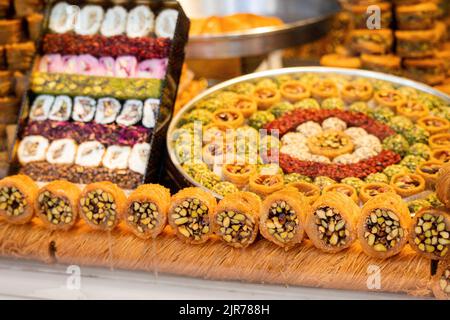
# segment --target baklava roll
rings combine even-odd
[[[265,199],[262,205],[260,216],[260,229],[263,237],[281,247],[288,249],[297,244],[301,243],[304,237],[304,224],[306,216],[310,209],[308,201],[302,194],[295,190],[289,189],[285,189],[272,194]]]
[[[238,192],[225,196],[219,203],[216,211],[213,215],[212,224],[213,230],[220,239],[229,245],[236,248],[243,248],[247,247],[254,242],[258,234],[259,220],[259,213],[261,206],[261,200],[257,195],[249,192]]]
[[[450,209],[450,163],[446,163],[442,168],[439,173],[439,175],[436,182],[436,193],[438,198],[446,207]]]
[[[48,228],[52,230],[68,230],[74,226],[77,220],[79,211],[78,204],[79,198],[81,193],[78,187],[74,184],[67,181],[57,180],[46,185],[40,189],[34,203],[36,214],[44,224]]]
[[[408,233],[411,223],[408,207],[399,196],[393,193],[385,193],[372,198],[364,204],[361,210],[361,214],[359,217],[357,227],[358,238],[363,250],[368,255],[380,259],[385,259],[393,256],[399,253],[407,243],[408,239]]]
[[[449,252],[450,242],[450,214],[443,208],[436,209],[434,208],[424,208],[416,213],[409,231],[409,242],[412,248],[421,255],[433,260],[441,260],[446,259],[450,256]]]
[[[445,80],[446,76],[444,61],[440,59],[430,58],[428,59],[404,59],[403,63],[405,70],[405,72],[408,77],[417,81],[423,82],[429,85],[434,85],[442,83]]]
[[[205,242],[209,239],[212,232],[211,221],[216,210],[217,203],[215,198],[209,193],[200,188],[186,188],[171,197],[171,204],[168,216],[169,222],[175,233],[183,242],[193,244],[200,244]]]
[[[365,54],[365,53],[361,55],[361,60],[362,68],[374,71],[386,73],[396,74],[400,74],[402,69],[401,62],[401,58],[395,55],[390,54],[386,55],[381,55]]]
[[[432,29],[435,25],[435,21],[438,15],[438,11],[439,9],[436,3],[430,1],[430,2],[421,3],[413,5],[401,5],[396,8],[396,18],[397,26],[399,30],[421,30]]]
[[[432,56],[435,48],[437,44],[437,37],[434,29],[432,30],[406,31],[395,31],[396,41],[396,51],[397,55],[403,58],[422,58]]]
[[[360,208],[349,197],[337,192],[330,192],[322,195],[315,201],[307,215],[305,225],[305,230],[315,247],[324,252],[335,253],[343,250],[349,247],[356,240],[356,225],[357,219],[360,213]]]
[[[438,269],[432,281],[431,288],[436,298],[440,300],[450,300],[450,261],[439,261]]]
[[[356,53],[381,54],[386,54],[392,52],[393,38],[393,32],[389,29],[376,29],[372,30],[366,29],[357,29],[350,31],[350,45],[352,50]]]
[[[131,231],[137,236],[144,239],[156,238],[164,229],[167,223],[167,215],[170,203],[170,191],[162,186],[151,184],[146,185],[142,185],[130,194],[126,203],[126,209],[124,213],[124,220]]]
[[[116,184],[106,181],[104,182],[97,182],[87,185],[81,193],[79,201],[79,211],[82,217],[87,224],[94,229],[110,231],[114,229],[119,222],[120,216],[124,213],[126,202],[126,197],[123,191]]]
[[[34,202],[39,188],[31,178],[25,175],[13,175],[0,180],[0,216],[10,223],[15,224],[24,224],[30,221],[34,215]]]

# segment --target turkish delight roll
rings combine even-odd
[[[49,27],[51,31],[62,34],[73,30],[75,26],[78,16],[79,10],[74,6],[72,6],[65,2],[60,2],[52,8],[50,15],[50,20]]]
[[[105,151],[105,147],[100,142],[96,141],[89,141],[87,142],[81,143],[78,147],[77,153],[75,161],[76,164],[85,167],[97,167],[101,164]]]
[[[443,208],[424,208],[416,213],[410,228],[409,235],[409,242],[411,247],[420,254],[432,260],[441,260],[446,259],[450,256],[449,252],[450,242],[450,213]]]
[[[34,199],[35,199],[39,188],[32,179],[25,175],[13,175],[0,180],[0,216],[10,223],[17,224],[24,224],[28,222],[33,218],[34,212]]]
[[[304,223],[306,216],[310,209],[308,201],[302,194],[294,189],[286,189],[274,193],[266,198],[263,203],[260,215],[260,226],[261,234],[268,240],[286,249],[290,248],[302,242],[304,235]]]
[[[134,145],[131,151],[128,163],[128,166],[131,171],[144,175],[147,167],[150,154],[150,144],[146,143],[139,143]]]
[[[112,123],[117,120],[116,119],[120,111],[121,107],[121,105],[119,101],[113,98],[103,98],[98,100],[97,109],[95,117],[95,122],[99,123],[100,124],[108,124]]]
[[[115,64],[116,62],[114,58],[110,57],[101,57],[99,60],[99,68],[100,68],[103,75],[109,77],[113,77],[115,74]]]
[[[77,150],[77,146],[74,140],[70,139],[60,139],[52,142],[49,147],[46,154],[46,159],[48,163],[55,164],[72,164],[74,163]]]
[[[70,97],[68,96],[58,96],[55,100],[51,109],[49,113],[49,120],[58,121],[65,121],[69,120],[72,112],[72,101]]]
[[[81,96],[77,96],[79,97],[75,97],[74,102],[73,109],[72,118],[74,121],[83,122],[88,122],[93,121],[96,110],[96,100],[89,97]]]
[[[62,73],[66,72],[64,65],[64,62],[61,55],[59,54],[50,54],[42,56],[42,57],[39,62],[39,71],[41,72],[58,73]]]
[[[335,192],[329,192],[320,196],[311,207],[306,216],[305,229],[306,233],[313,243],[315,247],[325,252],[334,253],[341,251],[349,247],[356,240],[356,222],[361,210],[352,199],[341,193]]]
[[[23,138],[19,145],[18,149],[17,154],[19,161],[22,165],[33,162],[42,161],[46,159],[46,155],[49,144],[49,141],[45,138],[41,136],[28,136]]]
[[[143,113],[143,105],[142,101],[138,100],[127,100],[125,103],[123,108],[121,112],[116,121],[118,124],[126,126],[131,126],[136,124],[141,121]]]
[[[119,223],[120,217],[124,212],[126,204],[126,197],[123,191],[116,185],[110,182],[107,181],[103,182],[98,182],[87,185],[82,192],[79,201],[79,211],[82,217],[87,224],[94,229],[110,231]]]
[[[156,99],[150,99],[152,98],[145,100],[144,105],[143,116],[142,123],[144,127],[149,128],[154,128],[156,124],[157,116],[160,104],[160,100]]]
[[[124,219],[127,225],[135,235],[143,239],[147,239],[154,238],[160,234],[164,229],[167,223],[167,216],[170,203],[170,199],[171,195],[169,190],[159,185],[150,184],[148,185],[142,185],[133,192],[130,195],[127,200]]]
[[[77,34],[82,35],[92,35],[96,34],[100,30],[102,23],[104,15],[104,11],[102,7],[97,5],[85,5],[80,11],[78,16],[76,20],[75,27],[74,29]]]
[[[47,228],[54,230],[68,230],[74,226],[78,217],[78,202],[80,194],[80,190],[75,184],[62,180],[58,180],[50,183],[41,188],[38,193],[34,202],[36,215],[38,216]]]
[[[406,203],[402,201],[401,197],[393,193],[384,193],[370,199],[366,202],[361,211],[361,214],[358,220],[358,238],[364,252],[370,256],[381,259],[385,259],[393,256],[399,253],[408,241],[408,231],[411,224],[411,220]]]
[[[236,248],[245,248],[254,242],[258,234],[259,220],[259,212],[261,208],[261,200],[256,194],[248,192],[237,192],[226,196],[219,202],[215,214],[213,215],[212,224],[214,232],[218,235],[220,239],[229,245]]]
[[[114,145],[108,147],[102,161],[104,167],[112,170],[119,169],[125,169],[128,167],[128,163],[131,151],[131,148],[127,146],[122,146]]]
[[[145,5],[141,5],[136,7],[129,11],[126,26],[126,32],[128,37],[133,38],[144,37],[149,35],[149,33],[153,31],[154,27],[154,20],[155,20],[153,12]]]
[[[174,36],[177,23],[178,15],[178,11],[171,9],[166,9],[161,11],[157,17],[155,23],[155,32],[158,37],[165,38],[173,38]]]
[[[140,62],[137,66],[136,76],[139,78],[145,78],[164,79],[166,72],[168,64],[168,59],[151,59]]]
[[[37,97],[36,98],[31,107],[29,116],[30,120],[37,121],[42,121],[47,120],[50,112],[50,110],[55,100],[56,99],[52,96],[48,95],[41,95]]]
[[[209,239],[212,232],[211,225],[211,221],[216,210],[217,203],[215,198],[209,193],[200,188],[188,188],[182,190],[173,196],[172,197],[168,216],[169,222],[179,239],[186,243],[195,244],[200,244],[205,242]]]
[[[121,56],[116,59],[114,73],[116,77],[123,78],[133,78],[136,76],[137,72],[137,67],[138,63],[137,59],[133,56]]]
[[[108,9],[105,15],[100,31],[103,36],[110,37],[120,35],[125,33],[127,21],[127,11],[121,6],[115,6]]]

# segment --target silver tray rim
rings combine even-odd
[[[196,97],[183,107],[172,119],[167,132],[166,141],[167,148],[170,160],[180,174],[193,186],[198,187],[212,194],[220,200],[224,197],[203,186],[197,182],[184,171],[176,157],[171,139],[173,131],[176,130],[176,125],[184,114],[189,110],[199,101],[205,97],[213,93],[235,84],[264,77],[269,77],[297,73],[317,73],[321,74],[328,73],[351,76],[358,76],[373,79],[386,81],[397,85],[408,86],[413,88],[438,97],[450,103],[450,96],[443,93],[425,84],[412,80],[396,76],[383,73],[365,70],[341,68],[319,67],[291,67],[265,71],[250,74],[231,79],[210,88]]]

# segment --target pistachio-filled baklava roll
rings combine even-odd
[[[68,230],[73,227],[77,220],[79,211],[78,204],[79,198],[81,193],[78,187],[74,184],[67,181],[57,180],[46,185],[40,189],[34,202],[36,214],[41,220],[47,228],[54,230]]]
[[[260,215],[260,226],[261,234],[268,240],[286,249],[290,248],[297,244],[301,243],[304,237],[304,223],[306,216],[310,209],[309,203],[304,195],[292,188],[288,188],[274,193],[266,198],[263,203]]]
[[[408,207],[401,197],[393,193],[385,193],[369,199],[361,209],[361,215],[359,216],[357,230],[358,238],[364,252],[370,256],[381,259],[386,259],[399,253],[407,243],[408,231],[411,224]]]
[[[440,261],[438,266],[438,270],[433,278],[431,288],[436,298],[440,300],[450,300],[450,261]]]
[[[420,254],[430,259],[437,260],[445,259],[449,257],[450,237],[450,214],[443,208],[438,209],[432,208],[425,208],[416,213],[411,226],[409,234],[409,242],[412,248]]]
[[[238,192],[226,196],[219,202],[217,209],[213,216],[212,223],[213,229],[220,239],[229,245],[236,248],[245,248],[254,242],[258,234],[259,220],[259,213],[261,206],[261,200],[256,194],[248,192]]]
[[[35,199],[39,188],[31,178],[25,175],[17,175],[13,176],[10,176],[0,180],[0,217],[3,217],[7,221],[14,224],[24,224],[28,222],[33,218],[34,212],[34,199]]]
[[[118,223],[120,217],[124,211],[126,203],[126,197],[123,191],[116,184],[106,181],[104,182],[98,182],[87,185],[82,192],[79,201],[79,210],[82,217],[89,226],[95,229],[111,231]]]
[[[438,198],[446,207],[450,209],[450,163],[446,163],[442,168],[439,173],[436,183],[436,193]]]
[[[337,192],[330,192],[322,195],[313,204],[306,217],[305,230],[308,236],[312,241],[315,247],[325,252],[334,253],[341,251],[349,247],[356,240],[356,222],[360,212],[360,209],[351,198]]]
[[[200,244],[206,242],[209,238],[212,232],[211,221],[216,210],[217,203],[215,198],[209,193],[200,188],[186,188],[171,197],[171,204],[168,216],[170,225],[181,240],[187,243],[196,244]]]
[[[170,191],[164,187],[159,185],[150,184],[140,186],[133,192],[129,196],[127,200],[124,220],[132,232],[137,236],[144,239],[154,238],[162,232],[167,223],[167,214],[170,203]]]
[[[418,81],[423,82],[429,85],[436,85],[442,83],[446,78],[444,61],[442,59],[430,58],[425,59],[404,59],[403,64],[405,71],[406,75],[412,79]]]

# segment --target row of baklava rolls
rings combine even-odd
[[[169,190],[159,185],[142,185],[127,197],[123,191],[111,182],[100,182],[89,184],[82,191],[75,185],[66,181],[54,181],[40,188],[28,176],[19,175],[8,177],[0,181],[0,216],[14,224],[28,223],[35,215],[51,230],[68,230],[76,224],[79,216],[91,227],[98,230],[112,231],[122,220],[136,236],[145,239],[155,238],[162,232],[168,223],[179,238],[186,243],[199,244],[206,242],[213,234],[228,245],[237,248],[244,248],[252,244],[257,238],[258,234],[282,248],[289,249],[301,243],[306,235],[319,250],[329,253],[336,253],[349,247],[358,239],[366,255],[381,259],[389,258],[399,253],[408,241],[414,250],[427,258],[441,260],[449,258],[450,234],[450,216],[448,210],[427,208],[421,211],[412,219],[405,202],[395,193],[385,193],[371,199],[361,208],[349,197],[341,193],[331,192],[323,194],[312,205],[296,188],[287,188],[269,195],[263,200],[252,192],[238,192],[227,196],[219,202],[209,193],[199,188],[183,189],[171,197]]]

